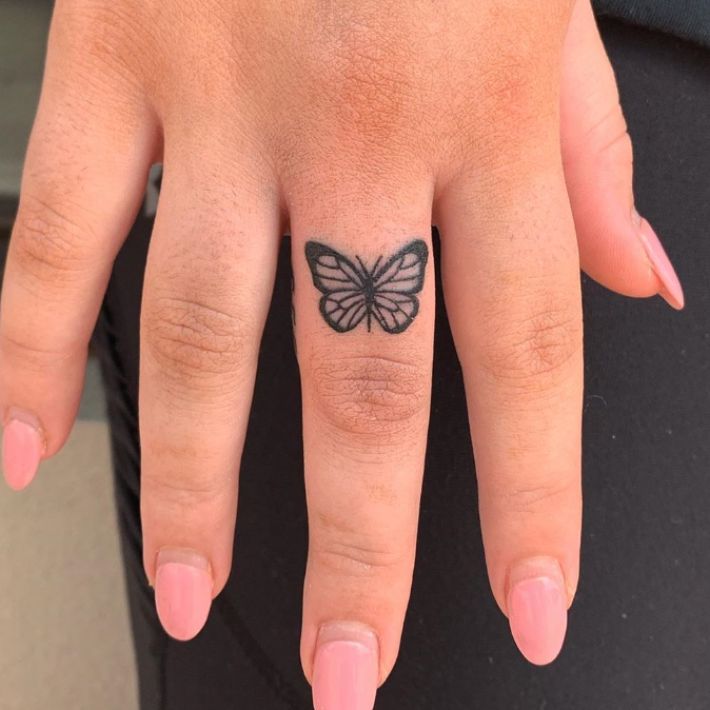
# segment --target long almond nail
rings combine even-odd
[[[360,624],[348,623],[333,623],[321,628],[318,635],[313,674],[313,699],[315,710],[373,710],[378,684],[379,655],[377,638],[373,631]]]
[[[518,648],[528,661],[537,665],[544,665],[550,663],[558,656],[563,644],[567,626],[567,599],[561,570],[557,561],[547,558],[541,558],[527,561],[517,566],[510,574],[510,589],[507,602],[511,631]]]
[[[37,427],[28,422],[18,418],[13,418],[5,424],[2,440],[2,462],[5,479],[9,487],[18,491],[29,485],[36,473],[43,454],[44,445],[42,435]]]
[[[659,293],[670,306],[679,310],[683,308],[685,302],[682,286],[673,266],[657,235],[647,220],[634,211],[634,219],[639,237],[649,260],[650,265],[660,284]]]
[[[207,560],[197,553],[185,550],[162,550],[158,555],[155,582],[155,596],[157,612],[163,627],[169,635],[178,640],[185,641],[192,639],[203,628],[208,616],[212,600],[213,583]]]

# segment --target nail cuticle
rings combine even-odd
[[[36,476],[37,471],[46,451],[46,445],[41,431],[27,415],[17,416],[19,410],[14,410],[11,417],[5,421],[2,433],[2,468],[5,479],[9,487],[17,492],[26,488]]]
[[[379,643],[377,635],[370,627],[356,622],[331,622],[321,625],[318,631],[313,669],[313,702],[316,710],[372,710],[379,684]]]
[[[5,428],[15,421],[19,422],[33,429],[39,437],[43,454],[46,450],[47,446],[46,437],[42,426],[39,420],[35,415],[28,411],[17,407],[12,406],[7,409],[3,422],[3,428]]]

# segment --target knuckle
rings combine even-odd
[[[323,116],[328,116],[331,140],[318,131],[319,141],[310,143],[308,149],[319,157],[329,156],[330,161],[333,142],[337,142],[338,150],[352,160],[362,161],[365,167],[376,161],[380,172],[383,160],[392,160],[412,150],[411,135],[416,126],[413,119],[423,120],[421,82],[418,72],[417,56],[404,38],[411,33],[394,31],[395,21],[406,22],[398,10],[382,8],[377,14],[381,20],[383,12],[389,15],[392,23],[375,22],[364,13],[356,11],[357,21],[334,28],[329,38],[318,37],[318,49],[311,52],[308,61],[309,75],[304,77],[306,84],[317,81],[316,108],[308,115],[318,124]],[[374,161],[373,151],[384,157]]]
[[[238,384],[246,365],[255,357],[255,349],[252,344],[256,332],[254,326],[247,317],[228,313],[203,303],[176,297],[163,297],[157,299],[144,309],[142,326],[150,355],[164,377],[173,379],[183,387],[204,387],[221,390]]]
[[[597,118],[591,117],[589,127],[582,131],[577,140],[568,142],[568,146],[563,153],[565,167],[572,166],[585,155],[592,153],[601,161],[609,161],[612,168],[633,164],[633,146],[624,114],[621,106],[617,99],[610,109]]]
[[[316,410],[335,430],[349,435],[388,436],[405,430],[410,422],[423,413],[428,404],[428,388],[429,376],[421,364],[416,364],[411,360],[396,360],[381,356],[368,355],[364,356],[335,357],[319,354],[312,357],[310,369]]]
[[[344,23],[334,28],[329,40],[322,44],[322,49],[314,55],[318,61],[328,58],[323,68],[334,89],[342,88],[346,91],[352,90],[356,98],[364,98],[360,92],[371,93],[370,98],[385,101],[392,100],[388,94],[403,87],[399,80],[407,75],[407,70],[412,68],[414,56],[406,40],[394,29],[392,24],[383,23],[356,11],[357,21],[352,23]],[[382,8],[378,13],[380,20],[385,13],[391,22],[404,21],[399,11],[393,8]]]
[[[598,154],[603,157],[609,157],[613,162],[615,166],[622,165],[631,165],[633,161],[633,147],[627,124],[619,106],[612,117],[607,120],[598,132],[605,131],[605,137],[592,138],[597,144]]]
[[[498,118],[505,119],[505,129],[526,124],[535,117],[534,106],[540,99],[539,86],[531,75],[530,64],[518,45],[516,49],[509,49],[499,54],[482,78],[483,97],[485,102],[485,108]]]
[[[532,515],[555,508],[566,509],[570,500],[579,498],[581,494],[578,481],[574,481],[568,477],[528,482],[523,485],[519,482],[503,487],[496,495],[498,506],[502,511],[519,515]]]
[[[361,545],[356,542],[331,541],[327,544],[313,550],[318,565],[330,570],[338,576],[355,577],[365,577],[374,576],[390,570],[401,569],[402,563],[401,556],[389,550]]]
[[[141,498],[152,501],[162,508],[174,508],[176,513],[193,513],[198,508],[216,510],[220,503],[230,499],[234,495],[236,487],[236,477],[230,473],[229,463],[216,451],[205,445],[205,440],[195,436],[181,424],[176,422],[169,428],[159,426],[150,421],[141,429],[142,441],[143,473],[141,477]]]
[[[485,346],[480,365],[495,381],[525,389],[544,390],[568,374],[575,359],[581,360],[582,346],[582,325],[581,314],[571,307],[552,306],[541,310],[532,310],[530,314],[518,318],[516,323],[506,325],[504,330],[488,330],[494,334],[491,341]]]
[[[115,79],[134,81],[137,76],[148,73],[140,67],[145,65],[148,41],[155,40],[151,30],[152,23],[146,22],[146,8],[144,4],[130,0],[121,3],[99,2],[86,3],[71,0],[59,4],[53,31],[58,44],[71,60],[67,73],[75,72],[85,80],[104,83],[108,78],[115,89]],[[158,58],[154,50],[153,59]]]
[[[21,363],[21,367],[24,372],[46,375],[49,370],[68,372],[77,362],[82,361],[86,351],[86,345],[85,341],[48,344],[42,339],[42,335],[29,330],[15,322],[5,323],[0,333],[0,356],[9,358],[9,362],[15,363],[13,369]]]
[[[330,519],[326,522],[322,521],[317,534],[313,538],[310,553],[317,565],[326,568],[337,576],[369,577],[389,572],[396,573],[400,572],[412,563],[412,555],[385,542],[386,538],[377,539],[370,533],[359,532],[343,522]]]
[[[217,475],[213,472],[198,468],[191,468],[189,472],[181,472],[179,466],[157,474],[143,476],[142,489],[141,494],[160,502],[161,507],[173,507],[179,510],[193,510],[197,507],[211,504],[221,498],[227,487],[225,477]],[[180,460],[175,457],[175,447],[171,447],[172,460]]]
[[[550,8],[550,15],[542,16],[535,4],[526,1],[522,3],[498,4],[489,10],[491,20],[501,31],[494,33],[481,33],[479,51],[471,54],[453,81],[452,113],[457,117],[446,141],[453,153],[453,161],[463,164],[462,171],[478,173],[483,165],[496,175],[501,169],[528,172],[539,167],[540,151],[552,145],[557,134],[559,91],[558,67],[566,21]]]
[[[46,285],[62,284],[75,279],[76,275],[86,267],[86,261],[84,244],[92,237],[91,230],[56,206],[53,201],[35,197],[23,196],[23,204],[13,233],[11,254],[15,263],[23,273],[32,277]]]
[[[485,54],[490,58],[482,71],[484,98],[491,102],[491,106],[498,109],[501,116],[516,108],[516,104],[522,104],[528,109],[551,89],[553,84],[546,75],[558,59],[559,45],[562,39],[562,29],[559,33],[542,30],[539,8],[521,11],[518,7],[498,8],[499,21],[507,22],[512,31],[498,33],[489,39]]]

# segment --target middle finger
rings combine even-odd
[[[434,314],[433,270],[430,263],[432,185],[424,179],[387,181],[397,192],[362,190],[341,176],[323,180],[330,187],[317,207],[299,197],[291,200],[297,348],[302,379],[306,489],[309,514],[310,545],[305,585],[301,652],[304,669],[313,685],[316,709],[372,707],[376,689],[394,665],[411,584],[430,399]]]

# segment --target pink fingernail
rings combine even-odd
[[[649,260],[652,269],[659,281],[661,287],[659,293],[670,306],[679,310],[684,307],[684,295],[682,286],[673,266],[657,235],[647,220],[634,211],[634,220],[637,225],[639,237]]]
[[[507,603],[511,631],[518,648],[528,661],[537,665],[544,665],[550,663],[558,656],[564,641],[567,625],[567,598],[559,566],[555,563],[558,573],[549,576],[535,574],[535,568],[541,565],[528,565],[510,577],[518,577],[511,586]]]
[[[187,641],[196,636],[203,627],[207,619],[212,601],[213,581],[211,577],[207,560],[197,553],[185,550],[162,550],[158,555],[155,583],[155,596],[157,612],[165,631],[176,640]]]
[[[376,635],[368,628],[359,624],[337,623],[322,627],[319,632],[313,672],[313,699],[315,710],[373,710],[378,684],[379,669],[378,644]]]
[[[38,428],[27,422],[20,419],[14,418],[5,425],[2,440],[2,457],[4,476],[9,487],[18,491],[29,485],[36,473],[43,454],[44,446],[43,438]]]

